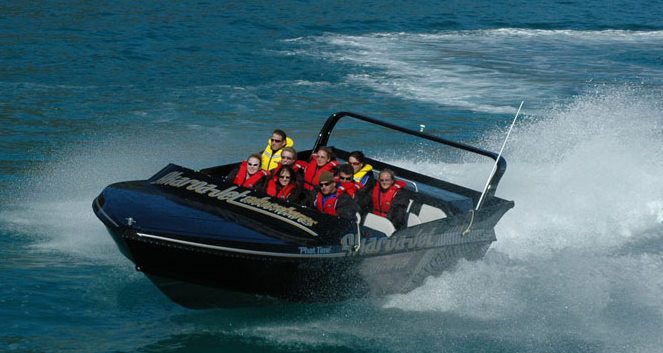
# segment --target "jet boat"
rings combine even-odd
[[[377,296],[408,292],[421,285],[427,277],[439,275],[461,259],[475,260],[481,258],[496,239],[494,226],[515,203],[495,196],[495,191],[506,168],[506,160],[494,153],[355,113],[341,112],[331,115],[324,124],[312,149],[298,153],[300,159],[309,157],[320,146],[325,146],[340,119],[354,119],[407,135],[494,159],[496,167],[484,193],[374,159],[367,159],[376,172],[384,168],[391,168],[411,192],[407,227],[397,230],[387,219],[368,213],[355,222],[324,214],[299,204],[271,197],[260,192],[239,187],[224,178],[237,162],[195,171],[172,163],[147,180],[120,182],[107,186],[93,202],[93,210],[106,227],[120,251],[164,293],[176,303],[191,308],[226,307],[278,300],[301,301],[334,301],[354,297]],[[347,160],[349,152],[338,147],[330,146],[340,160]]]

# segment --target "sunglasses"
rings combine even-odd
[[[349,164],[357,166],[355,165],[361,165],[361,162],[348,162]]]
[[[247,165],[253,167],[261,165],[258,163],[252,164],[254,163],[247,163]]]
[[[339,176],[339,180],[352,180],[352,177],[347,177]]]
[[[319,185],[323,187],[324,187],[328,186],[332,184],[332,182],[320,182]]]
[[[271,138],[271,140],[270,138],[271,142],[279,143],[283,142],[283,140]]]
[[[282,175],[278,177],[281,179],[283,179],[288,180],[292,178],[289,176]]]

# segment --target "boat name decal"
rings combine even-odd
[[[286,207],[279,204],[271,202],[269,196],[259,198],[255,196],[251,196],[252,191],[248,190],[241,192],[235,191],[238,186],[232,186],[223,190],[219,190],[216,185],[203,181],[182,176],[183,172],[179,171],[174,171],[151,183],[154,184],[170,186],[177,188],[182,188],[186,186],[186,190],[193,192],[233,204],[239,203],[256,207],[269,212],[295,221],[305,226],[310,227],[318,223],[317,221],[297,211],[295,207]]]
[[[432,234],[419,234],[418,236],[408,237],[375,238],[375,237],[361,239],[361,245],[358,251],[353,254],[360,254],[358,255],[369,254],[397,252],[399,251],[419,249],[432,247],[436,245],[435,236]],[[353,234],[346,234],[340,241],[343,251],[350,251],[354,248],[356,241],[356,236]]]
[[[299,247],[300,254],[328,254],[332,253],[332,251],[331,247]]]

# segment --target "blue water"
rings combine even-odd
[[[4,1],[0,10],[0,352],[622,352],[655,353],[663,351],[663,63],[663,4],[659,1],[550,1],[478,1],[362,2],[290,2],[271,5],[261,2],[144,2]],[[481,262],[466,262],[408,294],[331,304],[284,304],[276,307],[194,311],[172,304],[120,254],[91,210],[91,201],[105,185],[116,181],[146,178],[171,161],[196,168],[235,161],[261,148],[272,129],[279,126],[293,136],[301,150],[311,146],[324,119],[334,111],[347,110],[378,117],[415,129],[424,123],[426,131],[497,151],[521,99],[525,101],[522,120],[516,125],[504,154],[510,164],[497,195],[517,202],[496,228],[498,240]],[[482,161],[440,152],[427,145],[407,145],[380,133],[345,129],[346,142],[399,165],[480,190],[491,168]]]

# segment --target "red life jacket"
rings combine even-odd
[[[382,192],[381,188],[377,183],[373,189],[372,198],[373,208],[372,213],[383,217],[387,217],[387,215],[391,208],[393,199],[397,192],[398,192],[407,185],[403,181],[397,180],[386,192]]]
[[[288,198],[288,197],[295,188],[296,187],[294,183],[287,184],[286,186],[281,187],[281,189],[277,191],[277,183],[274,179],[270,179],[267,184],[266,193],[271,196],[279,198],[284,200]]]
[[[293,171],[297,173],[301,170],[305,169],[305,168],[307,164],[305,161],[298,160],[293,164],[291,166],[293,170]],[[279,162],[279,163],[276,168],[275,168],[271,170],[272,178],[276,181],[278,180],[278,176],[281,168],[283,167],[282,162]]]
[[[360,183],[353,181],[349,181],[351,182],[347,182],[341,183],[341,185],[337,187],[337,193],[340,194],[345,193],[349,195],[350,197],[354,199],[355,197],[356,192],[362,188],[362,186]]]
[[[316,161],[316,154],[312,154],[311,160],[305,168],[304,173],[304,181],[305,179],[304,187],[308,190],[312,190],[316,184],[318,185],[320,175],[324,171],[328,171],[333,173],[332,170],[338,166],[339,162],[334,160],[327,163],[321,167],[318,167]]]
[[[338,198],[338,193],[331,194],[323,204],[323,194],[319,191],[316,196],[315,204],[317,209],[321,212],[327,214],[331,215],[336,216],[336,205]]]
[[[241,164],[234,180],[233,179],[233,184],[247,188],[252,188],[264,177],[268,175],[268,173],[261,169],[247,179],[246,178],[248,171],[247,165],[247,161],[245,159]]]

